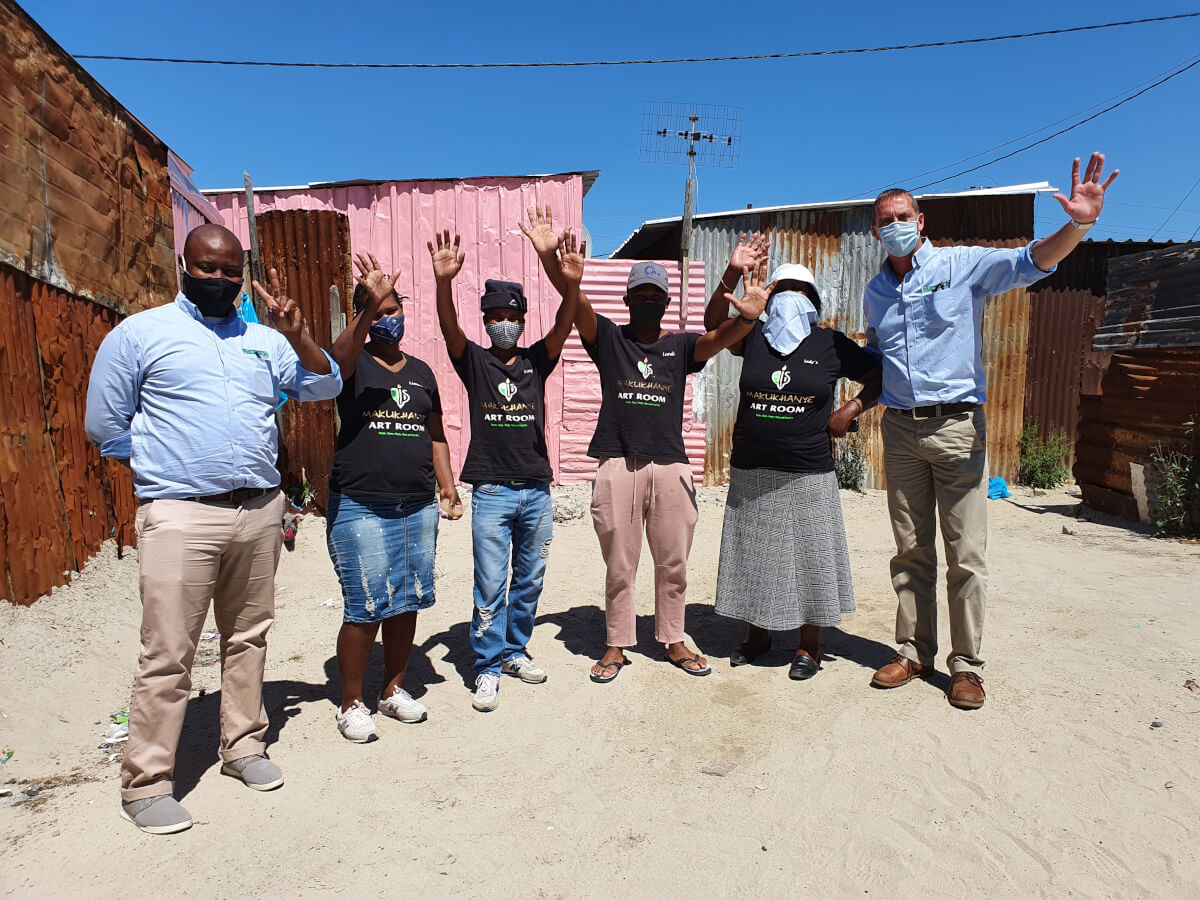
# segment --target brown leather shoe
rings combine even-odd
[[[973,671],[963,671],[952,674],[949,692],[949,701],[953,706],[964,709],[977,709],[984,705],[985,695],[980,676]]]
[[[872,686],[880,688],[892,688],[902,686],[919,677],[927,677],[935,672],[933,665],[927,666],[914,662],[903,655],[897,654],[891,662],[876,671],[871,682]]]

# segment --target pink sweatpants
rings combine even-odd
[[[688,561],[698,515],[690,465],[683,463],[660,464],[645,460],[625,458],[604,458],[600,462],[592,494],[591,513],[607,569],[605,593],[608,647],[630,647],[636,644],[636,614],[634,588],[644,532],[655,564],[655,640],[667,644],[683,641]]]

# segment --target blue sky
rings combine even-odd
[[[737,169],[701,169],[697,211],[843,199],[890,185],[913,186],[915,174],[954,162],[1114,97],[1200,54],[1200,19],[976,46],[812,59],[582,69],[405,71],[261,69],[84,61],[101,83],[197,170],[193,177],[201,188],[239,186],[244,169],[262,186],[360,178],[438,177],[602,169],[602,175],[585,202],[585,218],[598,253],[610,251],[644,219],[680,214],[686,169],[638,162],[643,100],[730,104],[743,108],[743,144]],[[356,62],[426,62],[636,58],[727,55],[899,44],[1038,30],[1198,10],[1199,2],[1066,4],[1015,0],[1002,5],[955,2],[755,5],[730,3],[480,4],[346,3],[342,14],[296,2],[121,3],[25,0],[25,9],[70,53]],[[1200,176],[1200,76],[1199,66],[1112,112],[1016,157],[937,187],[946,190],[1047,180],[1066,187],[1071,159],[1101,149],[1121,171],[1093,238],[1148,239]],[[1199,187],[1158,236],[1185,241],[1200,225]],[[1046,196],[1037,200],[1036,229],[1043,236],[1064,221],[1059,205]]]

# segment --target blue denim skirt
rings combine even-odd
[[[344,601],[344,621],[351,623],[375,623],[396,615],[428,608],[434,604],[434,557],[439,518],[435,500],[423,498],[390,500],[357,498],[330,492],[327,513],[327,546],[340,582]]]

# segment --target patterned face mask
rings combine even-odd
[[[372,341],[389,346],[396,346],[403,337],[405,324],[403,315],[383,317],[371,325],[368,333]]]
[[[484,324],[485,331],[495,347],[502,350],[507,350],[514,347],[522,334],[525,326],[523,322],[503,320]]]

